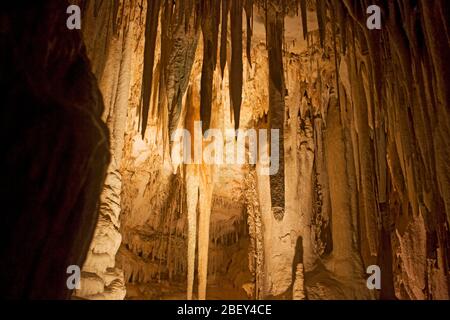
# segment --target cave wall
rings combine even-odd
[[[1,222],[5,230],[2,234],[0,254],[0,296],[7,299],[69,299],[71,294],[66,284],[68,267],[72,265],[82,266],[89,248],[98,214],[98,200],[110,158],[108,130],[101,117],[104,107],[103,99],[86,52],[81,33],[67,29],[65,13],[68,5],[66,1],[31,2],[25,7],[15,4],[2,4],[0,12],[0,77],[2,102],[1,115],[1,138],[3,142],[4,155],[1,160],[4,171],[2,182],[2,199],[6,205],[2,213]]]

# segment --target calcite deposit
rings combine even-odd
[[[98,299],[284,299],[288,300],[369,299],[448,300],[450,293],[450,63],[450,10],[447,0],[384,0],[364,1],[342,0],[73,0],[81,9],[81,30],[65,29],[66,1],[49,0],[46,5],[33,4],[22,16],[13,5],[0,14],[0,84],[5,103],[1,137],[7,142],[7,157],[1,159],[6,173],[6,198],[15,200],[15,207],[4,218],[8,232],[1,248],[0,294],[4,297]],[[249,134],[245,143],[245,163],[176,162],[174,156],[197,158],[200,149],[214,155],[239,141],[239,137],[219,141],[208,135],[208,129],[267,132],[267,136],[256,135],[256,150]],[[79,264],[81,271],[80,287],[72,292],[65,287],[66,267]],[[259,155],[255,164],[248,161],[255,150],[279,155],[271,160],[279,170],[269,175],[263,173],[267,164]],[[376,290],[367,285],[370,266],[379,266],[381,286]],[[367,19],[380,19],[381,29],[368,28]],[[379,18],[368,13],[369,4],[381,9]],[[180,130],[188,130],[181,142],[172,138]],[[43,31],[37,35],[27,28],[36,25]],[[277,131],[277,144],[266,144]],[[200,138],[193,133],[201,120]],[[36,49],[28,56],[29,44]]]

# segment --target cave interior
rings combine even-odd
[[[14,4],[0,4],[0,84],[2,100],[1,137],[6,150],[1,160],[4,171],[2,194],[7,205],[1,216],[3,229],[0,252],[0,297],[107,300],[111,299],[366,300],[378,299],[423,300],[448,300],[450,295],[450,38],[450,6],[447,0],[72,0],[34,1],[24,8]],[[218,151],[242,142],[245,162],[217,160]],[[219,139],[213,132],[270,132],[269,136],[257,136],[255,149],[251,139]],[[259,153],[253,161],[254,150],[276,152],[278,171],[264,174],[266,164]],[[81,29],[68,29],[70,4],[80,9]],[[67,267],[80,266],[79,287],[67,287]],[[200,148],[200,158],[210,151],[215,161],[175,161],[176,156],[196,156]],[[378,288],[368,287],[369,270],[375,266],[381,271]],[[379,12],[380,26],[369,27]],[[173,139],[180,130],[192,136]],[[263,144],[274,137],[275,144]]]

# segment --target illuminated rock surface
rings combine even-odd
[[[57,29],[34,40],[39,50],[23,63],[35,63],[37,72],[22,71],[24,79],[33,74],[27,85],[18,86],[22,78],[7,78],[16,72],[10,67],[26,56],[26,48],[18,45],[16,57],[1,49],[8,59],[2,63],[2,85],[12,119],[2,130],[9,156],[5,161],[8,182],[18,179],[15,199],[22,198],[7,241],[21,244],[1,251],[12,258],[12,265],[27,274],[38,272],[27,269],[23,255],[14,255],[15,249],[31,250],[37,258],[62,248],[76,251],[77,259],[58,258],[54,265],[65,273],[66,264],[79,264],[82,268],[81,288],[72,297],[90,299],[449,299],[450,147],[449,83],[450,76],[449,15],[447,1],[382,1],[383,22],[381,31],[366,28],[366,7],[349,0],[262,0],[160,1],[81,1],[83,49],[80,33]],[[186,128],[192,133],[197,120],[203,120],[204,129],[280,129],[280,171],[274,176],[260,175],[261,164],[175,164],[170,154],[175,145],[170,138],[177,128]],[[33,251],[32,242],[60,241],[53,235],[40,238],[50,225],[71,235],[63,247]],[[373,264],[381,267],[381,290],[368,290],[366,269]],[[2,19],[1,40],[12,46],[11,29],[25,28],[4,15]],[[56,76],[39,67],[47,53],[61,55],[65,60],[55,60]],[[50,165],[45,170],[60,177],[40,177],[43,164],[70,158],[65,171]],[[38,186],[60,192],[35,194],[25,182],[38,174]],[[24,292],[19,278],[11,277],[5,286],[17,284],[16,292],[5,294],[37,296],[37,291]],[[24,220],[28,210],[41,221],[32,233]],[[84,219],[82,224],[63,223],[75,213]],[[35,115],[33,122],[20,122],[20,111]],[[31,285],[40,286],[47,275],[44,270]],[[52,116],[40,120],[40,103]],[[52,27],[62,18],[50,16],[46,23]],[[79,190],[76,199],[63,191],[68,188]],[[37,154],[34,164],[23,160],[28,154]],[[48,46],[52,38],[62,42],[59,48]],[[46,270],[46,262],[28,267]],[[68,296],[59,283],[58,297]],[[25,103],[30,107],[19,111],[18,106]],[[46,131],[40,130],[39,121],[45,123]],[[60,138],[42,142],[49,135]],[[204,150],[213,142],[202,141]],[[69,69],[76,62],[76,75]],[[108,148],[112,158],[108,166]],[[66,76],[73,82],[60,81]]]

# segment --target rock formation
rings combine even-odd
[[[4,98],[2,136],[8,150],[2,160],[6,170],[4,196],[14,207],[2,218],[8,230],[1,248],[1,293],[4,297],[108,299],[449,299],[450,264],[450,122],[449,7],[446,0],[339,1],[333,0],[160,0],[74,1],[82,10],[82,31],[66,29],[67,2],[52,0],[45,4],[33,4],[23,14],[13,5],[5,5],[0,17],[1,88]],[[235,150],[243,142],[246,163],[203,162],[205,153],[218,160],[221,150]],[[80,288],[71,293],[66,287],[68,265],[82,266]],[[381,267],[381,290],[370,290],[366,284],[368,266]],[[369,5],[381,8],[381,29],[368,29]],[[269,159],[279,169],[270,175],[263,174],[268,162],[260,156],[265,152],[279,157]],[[246,139],[238,135],[222,141],[216,135],[238,130],[249,133]],[[251,129],[257,130],[257,148],[252,144]],[[179,164],[176,156],[194,161]],[[279,145],[269,144],[275,136]],[[179,141],[174,136],[184,129]]]

